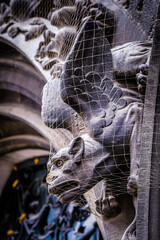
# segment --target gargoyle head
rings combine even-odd
[[[102,150],[101,144],[90,138],[87,134],[87,138],[88,139],[84,139],[86,136],[84,137],[76,137],[67,147],[60,150],[49,160],[48,165],[48,169],[49,173],[47,177],[47,181],[49,185],[49,191],[51,194],[58,195],[60,202],[70,202],[77,198],[86,192],[94,186],[98,182],[103,178],[95,172],[95,167],[102,157],[102,154],[106,154]],[[94,156],[96,153],[96,159]]]

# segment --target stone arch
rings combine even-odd
[[[48,156],[50,147],[48,136],[49,135],[47,127],[44,124],[41,119],[41,104],[42,90],[44,85],[47,81],[41,72],[35,68],[34,63],[30,57],[26,57],[24,52],[16,46],[3,40],[0,43],[0,94],[0,153],[1,157],[0,164],[0,174],[1,178],[0,191],[1,192],[12,170],[13,166],[28,159],[43,156]],[[60,129],[58,136],[57,131],[50,133],[55,140],[62,134]],[[53,142],[53,147],[57,149],[56,141]]]

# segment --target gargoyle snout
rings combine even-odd
[[[48,184],[52,184],[52,183],[58,176],[58,174],[53,172],[49,172],[51,173],[47,173],[49,174],[47,175],[46,180]]]

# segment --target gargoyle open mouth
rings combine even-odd
[[[60,201],[64,202],[68,202],[69,200],[67,199],[71,199],[76,198],[77,194],[77,190],[79,189],[79,181],[71,180],[69,181],[61,182],[61,183],[56,185],[52,184],[48,186],[49,193],[54,195],[58,195]],[[64,198],[65,195],[68,195],[65,199]]]

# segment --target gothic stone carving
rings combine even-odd
[[[74,45],[67,57],[60,78],[61,99],[65,102],[62,104],[68,104],[67,110],[74,111],[79,114],[85,126],[86,135],[81,135],[77,138],[73,139],[69,146],[57,152],[49,162],[48,167],[50,172],[48,176],[49,189],[50,193],[58,195],[61,201],[66,202],[74,200],[94,186],[98,182],[103,180],[103,184],[102,193],[96,201],[97,211],[108,218],[113,217],[119,214],[121,210],[115,194],[115,181],[121,182],[121,178],[125,182],[128,175],[128,181],[126,189],[133,196],[133,200],[136,210],[136,204],[137,186],[139,170],[140,146],[140,136],[142,119],[143,103],[151,50],[151,42],[135,41],[111,48],[102,30],[93,19],[88,19],[82,27],[77,37]],[[135,234],[136,214],[135,218],[131,224],[126,230],[122,239],[135,238]],[[44,100],[47,98],[44,93]],[[52,114],[54,115],[54,105]],[[43,106],[45,106],[45,100]]]
[[[139,5],[133,1],[112,1],[116,14],[99,3],[94,4],[90,1],[69,1],[66,7],[64,1],[49,1],[49,7],[44,14],[40,14],[40,8],[45,4],[44,0],[25,1],[11,0],[9,4],[1,4],[1,35],[5,34],[11,38],[17,38],[19,34],[24,34],[26,42],[35,38],[40,39],[35,59],[39,62],[44,70],[49,71],[53,77],[44,88],[42,111],[42,117],[46,125],[56,128],[65,128],[73,134],[74,138],[68,147],[62,149],[55,154],[48,164],[50,172],[47,179],[51,193],[59,195],[60,199],[65,202],[75,199],[92,187],[98,182],[103,180],[103,187],[101,196],[96,200],[97,211],[108,218],[117,216],[121,210],[117,197],[117,186],[114,182],[126,183],[125,191],[129,191],[136,203],[137,183],[139,167],[140,141],[140,136],[144,95],[151,49],[151,39],[155,16],[154,9],[145,24],[142,18],[142,8],[148,5],[139,0]],[[130,42],[132,34],[125,36],[123,41],[121,36],[117,34],[116,21],[119,15],[123,15],[123,19],[128,20],[128,26],[139,31],[141,36],[136,41]],[[126,231],[122,239],[128,238],[129,234],[134,236],[136,215],[135,219]],[[17,7],[24,7],[28,11],[16,11]],[[118,4],[122,5],[125,9],[122,13],[119,9]],[[134,16],[134,5],[138,11],[138,15]],[[117,41],[123,42],[119,47]],[[119,25],[121,32],[123,27]]]
[[[136,41],[134,42],[128,43],[112,48],[111,50],[113,62],[113,70],[117,81],[121,81],[125,77],[132,79],[137,82],[138,86],[138,90],[144,95],[146,83],[148,71],[149,62],[151,50],[151,43],[145,43]],[[43,121],[48,127],[52,125],[53,128],[64,128],[69,130],[73,133],[77,132],[75,128],[78,128],[78,132],[84,130],[84,124],[80,117],[68,104],[64,103],[60,95],[60,82],[59,78],[54,78],[47,83],[44,87],[43,92],[42,106],[42,110],[41,114]],[[127,82],[127,86],[131,83]],[[134,47],[134,53],[132,50]]]
[[[61,96],[64,102],[66,103],[80,115],[84,122],[87,134],[74,138],[68,147],[60,150],[52,157],[48,164],[49,174],[47,180],[49,184],[49,192],[53,194],[57,194],[62,202],[67,202],[72,201],[87,191],[100,181],[103,180],[105,186],[102,191],[102,195],[96,202],[98,212],[107,217],[112,217],[117,215],[120,211],[120,207],[114,195],[115,188],[114,183],[118,173],[119,179],[115,181],[121,182],[121,179],[125,179],[128,174],[128,181],[127,188],[129,193],[136,197],[139,168],[140,146],[140,137],[143,103],[137,91],[136,79],[132,88],[128,90],[126,79],[123,81],[118,81],[118,77],[123,75],[130,76],[137,75],[138,86],[145,85],[147,70],[143,70],[148,68],[148,63],[150,55],[151,43],[132,42],[119,47],[113,48],[111,52],[109,43],[104,36],[103,32],[92,19],[88,19],[84,24],[79,34],[73,47],[66,60],[60,80],[61,82]],[[124,234],[123,239],[127,237],[129,232],[135,234],[135,219],[131,225]],[[134,46],[135,50],[133,54],[130,46]],[[116,74],[117,80],[114,80],[114,71]],[[130,176],[128,173],[130,169]],[[126,60],[125,66],[123,65]]]
[[[90,16],[100,25],[107,26],[105,29],[105,34],[111,42],[112,37],[114,24],[113,17],[113,13],[104,6],[98,3],[94,4],[89,0],[85,1],[67,1],[67,4],[63,1],[47,1],[47,4],[42,0],[27,1],[27,0],[22,1],[18,0],[11,0],[9,4],[3,3],[0,4],[0,33],[2,34],[7,33],[11,38],[15,38],[20,33],[25,35],[25,41],[27,41],[43,36],[43,40],[39,44],[35,58],[42,66],[43,70],[50,70],[51,75],[55,76],[59,76],[61,72],[62,66],[72,46],[77,35],[77,33],[83,21],[86,17]],[[44,11],[40,10],[44,7]]]

